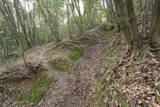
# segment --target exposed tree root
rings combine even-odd
[[[0,75],[0,82],[3,83],[7,82],[8,81],[20,80],[25,78],[29,78],[33,75],[35,75],[39,72],[43,70],[43,68],[41,64],[39,63],[27,63],[28,67],[27,65],[28,68],[26,68],[30,70],[27,71],[20,68],[22,67],[18,67],[14,69],[12,69],[12,71],[5,72]]]

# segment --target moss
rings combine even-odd
[[[32,90],[27,93],[24,93],[20,95],[19,99],[18,103],[19,101],[19,105],[31,104],[35,104],[39,102],[43,97],[43,93],[39,90],[35,89]]]
[[[82,45],[81,45],[75,48],[79,51],[82,52],[89,46],[86,44]]]
[[[18,96],[17,99],[18,104],[17,102],[17,104],[21,106],[21,105],[34,104],[38,103],[43,97],[43,92],[50,86],[53,81],[51,77],[48,76],[48,74],[43,74],[40,79],[33,79],[32,81],[33,85],[32,83],[32,89],[27,92],[23,93],[19,95],[16,96]]]
[[[52,63],[52,64],[55,69],[66,72],[69,70],[69,65],[70,65],[68,60],[58,60],[60,61],[56,60]]]
[[[73,60],[78,60],[82,55],[80,51],[74,50],[76,51],[71,51],[70,55],[69,56],[70,59]]]
[[[82,56],[82,52],[89,46],[86,44],[82,45],[80,45],[76,47],[75,46],[75,50],[74,48],[69,55],[69,58],[72,60],[77,60]]]
[[[35,80],[33,81],[33,85],[34,87],[33,88],[39,89],[39,88],[43,89],[47,89],[45,88],[48,87],[53,81],[53,79],[52,78],[47,75],[49,74],[43,74],[42,80],[37,80],[39,81]]]

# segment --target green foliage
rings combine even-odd
[[[92,1],[80,0],[77,1],[73,0],[69,1],[59,0],[39,0],[35,2],[32,1],[34,0],[30,0],[28,1],[24,1],[24,3],[28,4],[29,9],[24,6],[18,6],[21,8],[17,8],[21,17],[17,17],[18,14],[10,14],[13,13],[16,7],[15,6],[17,5],[10,5],[14,3],[12,2],[14,1],[8,1],[9,5],[6,8],[2,1],[2,5],[7,9],[12,10],[8,13],[2,9],[0,13],[3,13],[2,17],[0,17],[0,35],[2,35],[0,39],[0,59],[6,56],[11,55],[15,53],[19,54],[19,44],[20,40],[21,42],[22,49],[26,50],[34,45],[40,44],[48,42],[52,40],[55,40],[54,35],[56,35],[60,38],[65,38],[71,34],[71,35],[78,32],[84,32],[102,23],[102,20],[106,19],[106,13],[108,9],[104,6],[101,1],[94,0]],[[17,28],[17,32],[13,30]],[[14,18],[11,18],[11,15],[13,15]],[[7,23],[10,23],[13,22],[11,25]],[[5,16],[9,18],[7,20]],[[86,42],[90,42],[92,41],[88,41]]]
[[[43,76],[39,79],[33,79],[32,82],[32,89],[30,91],[20,94],[20,95],[17,100],[18,100],[18,105],[21,105],[34,104],[38,103],[43,97],[43,93],[45,89],[46,90],[50,85],[53,81],[51,77],[48,76],[48,74],[43,74]]]
[[[13,50],[13,54],[17,55],[21,55],[22,53],[22,49],[21,48],[17,48],[14,52]]]
[[[37,36],[36,36],[36,44],[41,44],[41,43],[45,43],[48,42],[48,41],[53,39],[53,36],[50,30],[45,24],[45,23],[43,23],[44,24],[37,28],[37,31],[36,34]],[[42,23],[42,22],[41,22]]]
[[[109,87],[107,90],[107,95],[111,97],[114,97],[118,95],[119,94],[115,91],[114,90],[113,88]]]

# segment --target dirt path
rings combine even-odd
[[[103,39],[99,40],[98,40],[97,44],[94,45],[90,47],[85,51],[83,56],[77,61],[73,63],[69,72],[55,72],[53,73],[55,78],[57,81],[51,85],[49,89],[46,92],[43,100],[37,105],[34,107],[85,107],[89,106],[91,100],[93,95],[90,89],[91,84],[95,82],[96,81],[95,76],[96,74],[100,69],[101,64],[103,60],[103,56],[104,44],[106,44],[107,40]]]

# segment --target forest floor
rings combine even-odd
[[[31,75],[31,77],[24,78],[16,80],[12,79],[2,84],[3,88],[8,88],[4,95],[0,94],[1,99],[0,100],[2,106],[12,107],[17,106],[26,106],[47,107],[82,107],[90,105],[93,98],[91,86],[96,81],[95,77],[100,69],[101,67],[101,63],[103,62],[105,50],[105,46],[110,39],[110,37],[106,37],[105,33],[100,31],[100,27],[96,27],[85,34],[81,37],[75,37],[76,41],[79,41],[81,38],[80,43],[72,43],[72,41],[64,41],[65,45],[57,48],[54,42],[48,43],[44,45],[36,46],[26,51],[24,57],[25,55],[26,62],[33,63],[41,63],[42,68],[43,72],[38,73],[38,75]],[[20,58],[12,59],[8,60],[8,64],[3,65],[2,64],[0,68],[2,77],[0,79],[7,73],[12,73],[15,68],[18,75],[21,73],[28,71],[24,65],[23,57],[18,57]],[[57,64],[59,68],[55,68],[58,67],[54,63],[58,63]],[[62,63],[66,61],[68,63]],[[76,50],[74,49],[76,45]],[[49,81],[52,80],[52,82]]]
[[[107,38],[103,39],[97,40],[97,43],[92,46],[91,46],[85,50],[82,57],[78,60],[73,63],[71,67],[69,72],[64,73],[60,72],[54,72],[55,79],[57,80],[56,82],[52,84],[45,94],[45,96],[43,100],[36,106],[39,107],[85,107],[90,105],[93,96],[91,90],[91,85],[96,82],[95,75],[96,77],[97,72],[99,72],[102,63],[105,56],[104,57],[105,48],[104,44],[106,44],[108,40]]]
[[[80,36],[75,37],[73,41],[64,41],[64,45],[57,47],[54,42],[48,43],[44,45],[34,47],[26,51],[25,54],[26,62],[29,62],[31,64],[40,63],[42,69],[36,71],[36,74],[33,74],[28,77],[17,79],[19,80],[13,78],[6,82],[0,84],[0,107],[15,107],[19,106],[30,107],[160,107],[160,57],[149,57],[140,59],[128,58],[127,54],[128,52],[128,47],[124,38],[122,34],[121,34],[113,38],[114,30],[105,32],[101,25],[85,33]],[[23,59],[24,58],[20,57],[15,59],[9,60],[9,64],[1,65],[0,70],[0,81],[7,78],[1,78],[5,75],[11,73],[16,72],[16,75],[11,75],[17,78],[18,75],[29,71],[27,69],[24,65]]]

